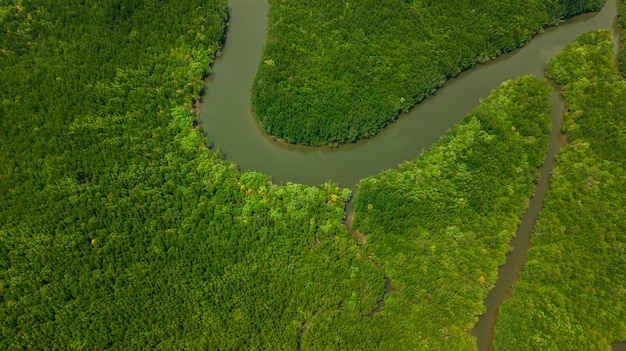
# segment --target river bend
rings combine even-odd
[[[579,34],[594,29],[611,28],[615,25],[617,0],[609,0],[601,12],[581,15],[567,20],[559,26],[548,28],[521,48],[464,72],[447,82],[433,95],[424,100],[372,138],[334,148],[290,145],[273,141],[257,125],[250,108],[250,88],[260,60],[266,34],[268,3],[261,0],[229,0],[231,20],[222,56],[216,59],[201,106],[200,122],[214,146],[222,151],[228,159],[236,162],[242,171],[253,170],[270,175],[275,182],[296,182],[315,185],[331,180],[344,187],[354,188],[360,179],[383,170],[395,167],[403,161],[415,158],[423,149],[427,148],[456,123],[504,80],[515,78],[524,74],[543,75],[545,62],[559,52]]]

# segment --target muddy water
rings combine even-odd
[[[462,117],[504,80],[514,78],[524,74],[543,75],[545,62],[575,39],[576,35],[593,29],[612,28],[616,15],[616,0],[610,0],[600,14],[585,14],[568,20],[556,27],[550,28],[537,36],[522,48],[465,72],[450,80],[432,96],[425,100],[373,138],[335,148],[318,148],[288,145],[272,141],[257,126],[251,113],[250,102],[250,87],[260,60],[267,22],[267,2],[262,0],[230,0],[231,21],[222,55],[215,61],[201,108],[200,122],[216,148],[220,149],[228,159],[235,161],[242,170],[256,170],[270,175],[275,182],[298,182],[314,185],[331,180],[345,187],[354,188],[359,179],[395,166],[404,161],[416,157],[422,149],[427,148],[450,128],[460,121]]]

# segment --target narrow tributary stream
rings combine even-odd
[[[560,93],[560,89],[557,86],[552,95],[553,106],[551,115],[552,127],[546,159],[543,165],[539,168],[540,178],[535,188],[535,194],[530,200],[528,209],[522,217],[515,236],[509,244],[514,250],[507,256],[506,263],[498,268],[498,279],[495,285],[486,298],[485,303],[487,310],[480,318],[471,333],[476,337],[479,351],[491,351],[494,337],[493,330],[497,316],[498,307],[510,296],[509,289],[517,280],[526,258],[526,253],[531,244],[530,236],[540,211],[543,207],[545,197],[549,188],[550,176],[556,162],[556,156],[561,148],[565,145],[565,139],[561,131],[563,118],[566,111],[566,104]]]
[[[365,245],[367,240],[366,236],[357,230],[352,227],[353,222],[354,218],[354,208],[351,200],[346,205],[346,217],[345,224],[349,231],[358,241],[358,245]],[[391,293],[398,291],[394,288],[393,288],[391,279],[385,277],[385,289],[382,296],[378,301],[376,306],[366,315],[371,318],[382,309],[385,305],[385,298]],[[376,266],[380,266],[377,260],[372,257],[368,255],[368,259],[373,262]]]

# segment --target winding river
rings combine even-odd
[[[613,29],[615,45],[618,40],[616,17],[619,6],[619,0],[608,0],[600,12],[580,15],[565,21],[558,26],[547,29],[518,50],[464,72],[445,83],[443,87],[372,138],[334,148],[323,147],[319,148],[275,142],[261,131],[252,115],[250,105],[250,87],[260,60],[265,39],[268,5],[265,0],[229,0],[231,21],[222,55],[216,59],[201,106],[200,122],[214,146],[222,151],[227,158],[236,162],[242,171],[253,170],[270,175],[275,182],[296,182],[314,185],[330,180],[344,187],[354,188],[359,180],[413,158],[433,143],[504,80],[515,78],[524,74],[543,75],[545,63],[582,33],[595,29]],[[526,251],[530,245],[530,235],[548,189],[549,176],[554,164],[554,158],[560,147],[560,126],[566,104],[555,91],[552,119],[554,126],[546,162],[540,169],[541,177],[534,196],[511,244],[514,249],[500,269],[498,281],[485,300],[487,311],[479,320],[472,332],[477,338],[479,351],[492,350],[493,330],[498,306],[509,297],[509,289],[516,280],[523,264]],[[613,350],[626,350],[626,342],[612,344]]]
[[[201,106],[200,122],[214,146],[222,151],[228,159],[235,161],[242,170],[254,170],[270,175],[275,182],[296,182],[315,185],[331,180],[344,187],[354,188],[359,180],[367,176],[396,166],[403,161],[415,158],[423,149],[428,147],[455,124],[483,98],[503,81],[525,74],[543,75],[545,62],[561,50],[579,34],[593,29],[612,28],[616,17],[617,0],[609,0],[601,12],[581,15],[567,20],[558,26],[547,29],[520,49],[469,70],[450,80],[433,95],[423,101],[372,138],[334,148],[321,148],[291,145],[275,142],[261,131],[252,115],[250,105],[250,87],[260,60],[266,32],[268,4],[262,0],[230,0],[231,21],[222,55],[216,59]]]

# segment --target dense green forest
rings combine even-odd
[[[226,0],[0,0],[0,349],[243,349],[476,350],[474,338],[467,333],[484,309],[482,301],[496,279],[496,267],[504,261],[508,243],[533,190],[537,167],[546,154],[551,89],[545,81],[529,76],[505,82],[435,145],[415,160],[362,181],[354,200],[356,219],[354,225],[366,235],[366,243],[360,242],[346,230],[344,208],[352,193],[330,183],[314,186],[287,183],[278,185],[256,172],[239,172],[236,165],[210,148],[195,120],[193,105],[203,87],[208,67],[224,39],[228,19]],[[606,276],[617,280],[623,274],[623,197],[616,189],[624,182],[612,172],[620,166],[623,174],[623,140],[603,137],[623,131],[623,81],[602,65],[595,69],[586,63],[583,101],[574,100],[579,88],[570,88],[570,110],[582,105],[596,91],[614,95],[590,100],[600,112],[611,111],[607,103],[622,103],[609,121],[620,130],[595,122],[593,136],[579,126],[586,120],[573,112],[576,122],[567,126],[574,146],[578,137],[582,143],[572,160],[573,172],[590,184],[596,196],[607,196],[592,203],[617,225],[606,238],[610,263],[594,262],[598,267],[614,267]],[[589,290],[590,308],[621,307],[615,281],[608,282],[602,276],[582,276],[583,279],[596,279],[598,290]],[[549,21],[586,8],[559,4]],[[506,32],[498,35],[513,48],[530,30],[511,40]],[[426,7],[439,8],[442,17],[447,8],[434,2]],[[612,327],[611,341],[625,334]],[[587,156],[599,161],[591,167],[585,166]],[[624,320],[623,313],[600,321]],[[613,296],[606,302],[590,295]]]
[[[533,246],[527,253],[528,258],[518,282],[512,290],[512,298],[501,306],[496,326],[495,350],[608,350],[610,342],[626,340],[626,210],[626,84],[614,65],[611,38],[609,31],[598,31],[584,34],[548,64],[548,72],[558,83],[564,85],[563,94],[569,104],[564,127],[569,145],[560,152],[544,207],[531,238]]]
[[[364,248],[379,263],[397,291],[390,295],[384,310],[386,321],[397,337],[395,349],[466,350],[476,348],[474,339],[468,333],[484,309],[483,300],[497,278],[497,267],[503,264],[512,238],[534,190],[534,183],[538,178],[537,168],[545,159],[550,128],[551,98],[552,89],[546,81],[530,76],[525,76],[513,81],[506,81],[437,143],[416,159],[405,163],[399,167],[365,179],[359,183],[354,200],[356,215],[355,226],[368,237]]]
[[[0,14],[0,205],[0,350],[36,349],[296,349],[306,321],[318,312],[342,310],[344,315],[369,313],[383,293],[385,282],[378,268],[356,247],[343,222],[344,203],[351,193],[330,184],[313,187],[294,184],[272,185],[264,174],[238,172],[236,166],[209,149],[201,131],[194,127],[192,101],[203,86],[203,76],[222,39],[227,15],[226,1],[43,1],[2,2]]]
[[[548,0],[466,1],[396,0],[348,2],[333,0],[270,0],[268,37],[252,90],[253,111],[265,132],[288,142],[314,145],[350,142],[373,135],[436,89],[447,79],[476,64],[518,47],[544,27],[557,23],[559,19],[582,12],[601,8],[604,0]]]
[[[195,125],[191,103],[202,86],[201,78],[221,40],[227,11],[223,2],[175,4],[162,8],[153,3],[122,3],[106,6],[95,3],[23,3],[2,6],[3,41],[0,164],[0,312],[0,349],[44,348],[141,349],[331,348],[394,349],[399,345],[438,345],[450,333],[450,347],[472,344],[471,337],[463,334],[471,325],[486,290],[495,278],[489,268],[473,271],[467,292],[472,309],[461,324],[442,325],[442,321],[453,321],[456,299],[446,303],[446,320],[436,318],[423,329],[401,310],[412,292],[411,279],[394,273],[373,233],[365,247],[359,246],[343,225],[344,205],[351,192],[328,184],[314,187],[292,184],[274,186],[262,173],[239,173],[234,166],[209,149]],[[533,179],[547,125],[516,122],[516,132],[507,118],[500,123],[494,116],[507,108],[518,108],[512,115],[535,113],[546,117],[548,86],[529,78],[503,85],[469,120],[428,155],[435,159],[449,140],[451,149],[462,157],[472,136],[481,137],[475,142],[524,149],[528,157],[514,158],[524,164],[508,169],[524,179]],[[487,254],[506,250],[505,235],[487,240]],[[385,298],[386,307],[372,314],[385,291],[385,277],[391,277],[394,291]],[[459,247],[455,260],[471,260],[470,253]],[[508,191],[529,191],[531,187],[512,184]],[[438,290],[429,309],[447,296]],[[439,166],[449,176],[454,164]],[[426,253],[445,248],[428,245]],[[521,113],[519,104],[527,104],[528,111]],[[462,235],[452,228],[450,232],[456,239]],[[428,255],[436,267],[438,256]],[[492,267],[502,258],[490,258]]]

